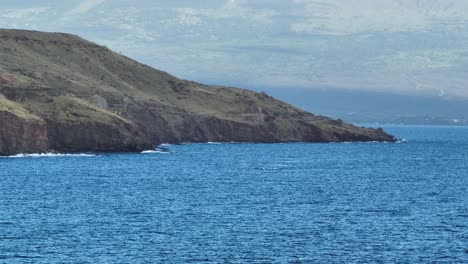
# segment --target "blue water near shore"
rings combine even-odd
[[[197,144],[167,146],[168,152],[129,154],[62,156],[49,155],[28,157],[0,158],[0,263],[156,263],[160,262],[183,263],[361,263],[365,262],[402,263],[468,263],[468,127],[407,127],[390,126],[384,128],[400,138],[406,139],[406,143],[290,144]]]

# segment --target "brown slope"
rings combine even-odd
[[[166,73],[142,64],[74,35],[16,30],[0,30],[0,93],[7,99],[45,122],[47,127],[47,150],[65,151],[141,151],[163,142],[177,143],[182,142],[231,141],[254,142],[291,142],[394,141],[393,137],[379,130],[356,127],[342,122],[311,114],[268,96],[242,89],[211,86],[178,79]],[[38,150],[22,148],[15,152],[29,152]],[[0,154],[8,153],[0,147]]]

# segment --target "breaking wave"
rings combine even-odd
[[[154,150],[147,150],[140,152],[143,154],[170,154],[170,152],[166,150],[161,149],[158,149]]]
[[[9,156],[7,157],[10,158],[45,158],[45,157],[49,158],[68,157],[94,157],[98,155],[94,154],[89,154],[83,153],[73,154],[53,153],[34,153],[30,154],[20,154]]]

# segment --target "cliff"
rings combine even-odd
[[[393,137],[379,130],[358,127],[325,117],[312,114],[263,94],[241,89],[207,85],[179,79],[164,72],[152,68],[74,35],[16,30],[0,30],[0,154],[53,151],[64,152],[94,151],[98,152],[139,151],[152,148],[161,143],[200,142],[214,141],[221,142],[329,142],[352,141],[395,141]]]
[[[7,155],[24,152],[45,152],[48,148],[48,142],[46,122],[20,106],[0,96],[0,154]]]

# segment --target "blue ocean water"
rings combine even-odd
[[[195,144],[166,146],[167,151],[142,154],[112,154],[0,158],[0,263],[221,263],[429,263],[468,263],[468,127],[423,127],[387,126],[386,130],[400,138],[406,139],[406,143],[293,144]]]

